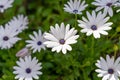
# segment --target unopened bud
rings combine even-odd
[[[16,57],[22,57],[29,56],[31,54],[28,48],[26,48],[26,47],[22,49],[16,53]]]
[[[113,49],[115,50],[113,51],[118,51],[118,47],[115,43]]]

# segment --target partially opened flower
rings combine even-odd
[[[99,61],[98,59],[96,64],[95,64],[99,69],[94,70],[98,73],[99,73],[98,76],[98,77],[102,77],[102,80],[119,80],[118,76],[119,78],[120,76],[120,72],[119,74],[120,70],[120,62],[119,64],[120,60],[120,57],[115,60],[114,61],[114,57],[110,58],[108,54],[106,57],[106,60],[102,57],[101,56]]]
[[[8,49],[12,47],[13,47],[13,46],[17,41],[21,40],[21,39],[17,37],[17,33],[6,28],[3,28],[3,26],[0,26],[0,48],[3,49]]]
[[[36,52],[38,52],[36,51],[40,52],[42,48],[43,49],[45,50],[46,49],[44,44],[42,44],[46,41],[45,40],[43,37],[41,30],[39,30],[37,34],[37,32],[33,32],[34,35],[30,35],[28,36],[32,39],[30,40],[26,40],[27,45],[25,46],[32,49],[34,54]]]
[[[38,61],[35,56],[32,60],[31,56],[25,56],[25,58],[20,58],[19,61],[16,62],[18,66],[15,66],[13,67],[14,69],[13,73],[16,74],[15,79],[22,80],[28,80],[39,79],[39,75],[43,74],[42,73],[40,70],[42,69],[41,64],[42,63],[38,63]]]
[[[13,4],[14,0],[0,0],[0,12],[2,13],[7,9],[11,7],[12,7],[12,2]]]
[[[18,17],[13,17],[13,19],[12,19],[4,26],[10,30],[12,30],[12,31],[17,33],[18,34],[22,32],[23,30],[28,28],[27,24],[28,26],[28,20],[27,16],[21,15],[16,16]]]
[[[97,15],[95,11],[94,12],[93,10],[91,15],[88,11],[87,14],[88,20],[84,17],[82,17],[82,20],[78,20],[78,24],[79,22],[78,26],[84,29],[81,30],[82,33],[86,33],[87,36],[90,36],[92,33],[95,38],[100,38],[100,34],[107,35],[108,35],[108,31],[107,33],[106,30],[110,30],[112,28],[110,27],[112,24],[112,22],[106,22],[108,21],[110,17],[106,17],[106,14],[104,13],[99,12]]]
[[[70,29],[70,25],[68,23],[65,27],[64,23],[61,23],[60,27],[57,23],[55,26],[55,29],[52,25],[50,28],[50,33],[45,33],[44,38],[48,40],[43,43],[49,48],[52,48],[52,51],[56,51],[59,52],[62,51],[65,55],[68,49],[70,52],[72,50],[72,46],[71,48],[70,44],[74,44],[78,41],[76,39],[80,36],[75,34],[77,34],[77,30],[73,29],[75,28]]]
[[[71,0],[67,2],[68,3],[64,5],[64,10],[67,12],[75,14],[82,14],[82,11],[86,9],[85,8],[89,5],[85,4],[85,1],[77,0]]]
[[[95,2],[91,3],[96,6],[97,6],[96,11],[101,11],[99,10],[104,9],[104,13],[107,13],[111,16],[113,16],[113,12],[112,8],[114,5],[118,0],[95,0]]]

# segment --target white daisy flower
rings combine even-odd
[[[104,12],[103,15],[100,11],[97,15],[95,11],[94,12],[93,10],[91,15],[88,11],[87,14],[88,20],[84,17],[82,17],[83,21],[82,20],[78,20],[78,24],[79,22],[78,26],[84,29],[81,30],[82,33],[86,33],[87,36],[90,36],[92,33],[95,38],[100,38],[100,34],[107,35],[109,34],[105,31],[108,30],[112,29],[111,28],[110,26],[112,25],[112,22],[106,22],[108,21],[110,17],[104,17],[106,16]]]
[[[96,6],[97,6],[96,11],[101,11],[99,10],[104,9],[104,13],[108,13],[112,18],[113,14],[112,6],[114,6],[114,4],[118,1],[116,0],[95,0],[95,2],[91,3]]]
[[[120,69],[120,62],[119,64],[120,60],[120,56],[119,58],[116,59],[118,60],[114,60],[114,57],[110,58],[107,54],[106,59],[106,60],[103,58],[101,56],[99,61],[98,59],[96,64],[95,64],[99,69],[94,70],[99,73],[98,76],[99,77],[103,77],[102,80],[119,80],[119,78],[118,78],[120,75],[119,73]]]
[[[85,1],[77,0],[71,0],[67,2],[68,3],[64,5],[64,10],[67,12],[74,14],[82,14],[82,11],[86,9],[85,8],[89,5],[85,4]]]
[[[25,58],[20,58],[19,61],[16,62],[18,66],[15,66],[13,67],[14,69],[13,73],[16,74],[15,79],[22,80],[28,80],[39,79],[39,75],[43,74],[42,73],[41,71],[38,71],[42,69],[41,64],[42,63],[38,63],[38,61],[35,56],[32,60],[31,56],[25,56]]]
[[[77,42],[77,40],[76,39],[80,36],[75,34],[77,34],[77,30],[73,29],[75,28],[70,29],[70,25],[69,24],[65,25],[67,26],[65,27],[64,23],[61,23],[60,27],[57,23],[55,26],[55,29],[52,25],[50,28],[50,33],[45,33],[44,37],[46,37],[44,38],[48,40],[45,42],[44,43],[47,47],[52,48],[53,53],[55,51],[59,52],[62,51],[65,55],[68,49],[70,52],[72,50],[72,46],[71,48],[70,44],[73,44]]]
[[[0,12],[3,13],[4,11],[5,10],[11,7],[12,7],[12,2],[13,4],[14,0],[0,0]]]
[[[12,20],[8,22],[9,23],[5,25],[6,29],[7,27],[8,29],[18,33],[18,34],[22,32],[23,30],[28,28],[27,24],[28,26],[28,18],[27,17],[22,15],[18,15],[17,17],[13,17],[13,19]]]
[[[30,35],[28,36],[32,39],[30,40],[26,40],[27,43],[29,43],[25,46],[29,48],[30,46],[33,51],[34,54],[36,51],[40,52],[42,48],[43,49],[45,50],[46,49],[44,44],[42,43],[46,41],[45,40],[43,37],[41,30],[39,30],[37,34],[37,32],[33,32],[34,36]]]
[[[13,46],[17,41],[21,40],[21,39],[17,37],[17,33],[14,32],[8,29],[4,28],[2,27],[4,26],[0,26],[0,48],[3,49],[8,49],[12,47],[13,47]]]

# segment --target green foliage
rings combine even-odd
[[[39,53],[32,54],[32,56],[36,56],[39,61],[42,62],[42,69],[43,75],[41,75],[39,80],[101,80],[101,79],[97,77],[97,73],[95,71],[96,68],[95,63],[97,59],[101,56],[103,56],[103,57],[107,54],[114,55],[115,51],[119,57],[120,53],[120,35],[119,37],[120,31],[120,13],[115,13],[114,11],[114,16],[112,17],[110,21],[114,22],[112,30],[109,31],[109,35],[107,36],[103,36],[99,39],[94,39],[94,44],[95,42],[94,48],[92,48],[92,36],[88,37],[87,38],[85,34],[79,32],[81,28],[76,28],[78,29],[78,33],[80,36],[78,40],[77,44],[72,45],[73,50],[65,55],[61,53],[51,52],[51,49],[47,49],[46,51],[43,50]],[[18,59],[15,55],[17,52],[25,46],[25,40],[29,39],[28,35],[37,30],[40,29],[44,32],[45,31],[49,31],[51,25],[53,25],[53,27],[56,23],[60,23],[63,22],[66,24],[71,24],[71,28],[73,26],[74,28],[75,19],[73,14],[70,14],[66,12],[64,12],[63,7],[67,0],[15,0],[15,1],[12,8],[10,8],[3,13],[0,14],[0,24],[3,25],[9,21],[12,17],[17,15],[19,14],[23,14],[29,17],[29,28],[24,31],[19,36],[23,39],[16,44],[11,49],[7,50],[0,50],[0,80],[14,80],[15,75],[13,73],[13,66],[15,66]],[[90,11],[96,8],[94,6],[90,4],[93,0],[86,0],[89,5],[89,7],[82,13],[85,13],[85,11]],[[78,15],[78,19],[81,19],[81,15]],[[94,50],[94,54],[92,54],[92,49]],[[82,15],[85,16],[85,14]]]

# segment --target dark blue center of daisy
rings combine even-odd
[[[26,73],[29,73],[27,74],[31,73],[31,69],[29,68],[27,68],[26,71]]]
[[[112,69],[108,69],[108,73],[110,74],[113,74],[114,72],[114,70]]]
[[[1,5],[0,4],[0,8],[3,8],[5,6]]]
[[[106,6],[110,7],[112,4],[113,3],[107,3]]]
[[[37,45],[41,45],[42,43],[43,42],[39,41],[38,40]]]
[[[64,44],[65,42],[65,40],[64,39],[60,39],[59,42],[60,44]]]
[[[4,36],[3,39],[4,41],[8,41],[10,39],[6,36]]]
[[[78,10],[75,9],[75,10],[72,11],[76,14],[77,12],[78,14]]]
[[[91,28],[93,30],[97,30],[97,26],[96,25],[92,25]]]

